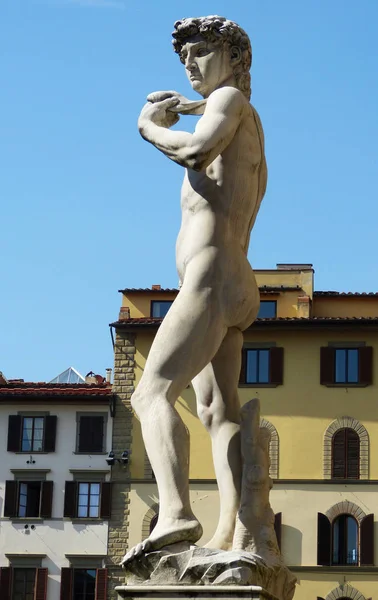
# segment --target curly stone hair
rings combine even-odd
[[[252,59],[252,50],[249,38],[245,31],[236,23],[220,16],[214,15],[195,18],[186,18],[175,22],[172,41],[175,53],[180,54],[183,46],[188,38],[198,35],[202,36],[207,40],[216,44],[227,44],[229,48],[235,46],[241,50],[241,60],[234,70],[234,74],[238,88],[249,100],[251,95],[251,77],[249,72],[251,67]]]

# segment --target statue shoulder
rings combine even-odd
[[[206,108],[216,110],[228,111],[231,110],[239,110],[250,105],[242,92],[234,87],[226,86],[214,90],[210,95],[207,100]]]

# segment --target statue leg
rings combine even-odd
[[[236,328],[230,328],[213,360],[192,382],[196,393],[199,417],[211,436],[214,466],[217,479],[220,498],[220,517],[216,531],[212,539],[208,542],[207,547],[227,550],[232,548],[236,514],[239,508],[240,502],[241,474],[242,470],[240,440],[240,408],[237,390],[241,364],[241,351],[243,340],[242,332]]]
[[[143,552],[156,550],[166,545],[182,541],[196,542],[202,536],[202,528],[192,512],[189,499],[189,438],[187,430],[174,406],[179,394],[213,357],[217,351],[227,330],[223,322],[222,312],[219,308],[218,295],[214,292],[187,289],[184,285],[160,327],[150,351],[143,375],[136,390],[131,399],[132,405],[141,422],[142,432],[148,456],[157,481],[159,496],[159,516],[157,524],[149,538],[126,554],[121,564],[125,564]]]

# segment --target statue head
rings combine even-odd
[[[205,17],[191,18],[186,18],[175,22],[172,35],[174,49],[186,67],[188,75],[193,88],[206,96],[200,82],[195,79],[196,73],[196,59],[199,58],[197,71],[201,71],[201,59],[205,59],[202,66],[206,72],[205,77],[212,77],[214,90],[217,86],[216,74],[219,80],[219,86],[223,83],[220,78],[226,79],[232,75],[236,86],[249,100],[251,93],[251,82],[250,71],[252,59],[252,50],[249,38],[243,29],[234,22],[223,17],[214,15]],[[214,62],[210,65],[211,57],[207,58],[205,56],[216,53],[218,61],[215,70],[219,72],[214,74]]]

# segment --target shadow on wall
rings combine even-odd
[[[294,527],[288,525],[282,524],[282,552],[285,564],[293,566],[302,566],[302,532],[298,529]]]
[[[59,566],[49,558],[45,558],[42,565],[48,569],[48,577],[47,598],[56,599],[60,597],[60,582],[61,570]]]

